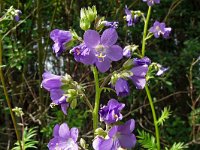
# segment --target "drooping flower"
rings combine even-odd
[[[84,41],[85,45],[89,50],[89,51],[88,55],[90,56],[88,60],[87,59],[87,64],[95,64],[100,72],[106,72],[110,67],[111,61],[116,61],[120,60],[123,56],[123,51],[121,47],[115,44],[118,38],[118,35],[115,29],[111,28],[108,28],[110,29],[106,29],[100,37],[99,33],[94,30],[87,30],[84,35]]]
[[[98,136],[93,142],[93,148],[96,150],[117,150],[118,148],[122,148],[126,149],[134,147],[136,143],[136,138],[134,134],[132,133],[135,127],[135,121],[132,119],[131,119],[124,124],[125,125],[113,126],[108,133],[107,137],[105,139],[102,137]]]
[[[54,54],[55,52],[57,57],[61,55],[61,54],[65,49],[65,44],[69,42],[71,39],[72,41],[72,33],[71,35],[70,31],[66,31],[57,29],[54,29],[52,32],[51,30],[50,37],[54,42],[54,44],[52,48],[53,48]]]
[[[113,21],[115,22],[103,21],[102,22],[102,23],[104,26],[116,29],[118,28],[119,22]]]
[[[14,20],[18,22],[20,19],[20,15],[22,14],[21,10],[15,10],[15,13]]]
[[[165,23],[161,22],[161,23],[157,21],[155,21],[153,25],[149,30],[152,34],[153,33],[155,38],[159,38],[161,34],[164,38],[168,38],[171,31],[171,29],[169,26],[167,29]]]
[[[130,92],[128,84],[126,80],[122,78],[119,78],[116,82],[115,86],[115,90],[117,94],[117,96],[122,96],[123,97],[129,95]]]
[[[43,76],[43,80],[41,84],[43,88],[45,88],[48,92],[49,90],[51,99],[52,100],[54,105],[60,105],[62,110],[64,114],[67,114],[67,108],[69,107],[69,103],[66,101],[67,99],[68,98],[64,95],[64,91],[61,89],[62,83],[61,81],[62,77],[57,75],[51,74],[50,72],[46,72],[41,76]]]
[[[123,117],[121,113],[120,114],[121,110],[125,107],[125,104],[121,103],[120,103],[116,100],[115,99],[111,99],[110,101],[109,99],[107,106],[104,106],[99,110],[100,120],[103,121],[108,124],[114,123],[120,120],[122,120]]]
[[[49,142],[47,146],[48,146],[49,150],[78,150],[77,140],[78,138],[78,133],[79,133],[78,129],[74,127],[70,129],[69,128],[67,124],[65,123],[64,123],[60,125],[56,124],[53,130],[53,137]]]
[[[153,6],[155,4],[159,4],[160,2],[160,0],[143,0],[143,2],[147,2],[148,7],[149,6]]]
[[[141,59],[135,58],[133,62],[134,64],[133,68],[130,70],[133,74],[134,75],[130,77],[137,89],[143,89],[146,83],[146,77],[145,77],[148,70],[148,66],[151,62],[149,58],[147,57],[145,57]]]
[[[129,10],[127,6],[125,6],[126,20],[128,24],[126,25],[130,26],[134,25],[133,24],[132,14],[130,10]]]
[[[47,71],[43,73],[42,78],[43,76],[42,87],[49,91],[53,90],[51,89],[56,89],[60,88],[62,84],[61,79],[62,77],[57,75],[51,74],[51,73]]]

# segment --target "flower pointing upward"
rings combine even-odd
[[[121,47],[115,44],[118,38],[118,35],[115,29],[111,28],[108,29],[106,29],[103,33],[101,37],[98,32],[94,30],[87,30],[84,35],[84,42],[87,48],[90,50],[88,54],[90,57],[90,59],[86,60],[88,61],[83,63],[85,64],[95,64],[100,72],[106,72],[110,67],[111,61],[116,61],[120,60],[123,56],[123,51]]]

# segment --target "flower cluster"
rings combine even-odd
[[[132,80],[133,84],[135,85],[137,89],[143,89],[146,83],[146,77],[145,77],[147,73],[148,69],[148,65],[152,64],[151,63],[150,59],[147,57],[145,57],[141,59],[135,58],[133,60],[133,66],[129,71],[132,73],[127,77]],[[117,78],[118,78],[115,83],[115,89],[118,96],[127,96],[129,93],[129,87],[127,82],[128,81],[124,79],[123,74],[122,75],[118,75]]]
[[[131,119],[128,121],[123,125],[113,125],[107,132],[106,130],[106,135],[97,135],[93,142],[93,148],[96,150],[103,150],[101,149],[108,150],[116,150],[119,148],[133,148],[136,143],[136,138],[134,134],[132,133],[135,127],[135,121],[132,119]],[[114,99],[110,99],[112,100],[109,100],[107,106],[103,106],[100,110],[99,112],[101,120],[110,125],[115,123],[120,120],[122,120],[122,114],[120,113],[121,111],[125,106],[125,104],[121,103]]]
[[[131,80],[137,89],[143,89],[145,86],[149,76],[149,72],[153,65],[148,57],[144,57],[143,48],[142,49],[142,54],[135,51],[139,49],[139,46],[134,44],[126,46],[124,49],[117,44],[118,34],[116,30],[118,26],[118,21],[113,22],[105,21],[103,17],[99,19],[97,16],[96,6],[81,9],[81,13],[80,26],[84,31],[83,39],[76,34],[74,30],[67,31],[56,29],[50,33],[50,38],[54,41],[53,50],[56,56],[60,56],[62,52],[66,49],[66,44],[77,43],[71,50],[76,61],[88,65],[92,65],[96,86],[96,95],[100,94],[103,88],[104,87],[99,87],[98,72],[94,66],[96,66],[101,73],[103,73],[109,70],[112,62],[121,60],[124,56],[129,58],[129,60],[125,62],[122,68],[113,72],[110,83],[116,92],[117,96],[126,96],[131,92],[128,84],[128,80]],[[86,99],[86,102],[95,115],[93,115],[93,120],[96,138],[93,141],[93,148],[96,150],[107,150],[128,149],[134,147],[136,143],[136,136],[132,133],[135,127],[135,121],[131,119],[122,124],[121,124],[123,117],[121,112],[125,106],[125,103],[120,103],[114,99],[110,99],[107,104],[103,106],[98,110],[93,108],[88,99]],[[63,112],[67,115],[67,108],[76,106],[78,96],[82,97],[84,93],[82,87],[78,85],[78,83],[72,80],[71,76],[67,75],[63,77],[63,76],[54,75],[49,72],[44,72],[43,77],[42,86],[49,92],[54,105],[60,105]],[[51,150],[59,149],[60,150],[78,150],[78,146],[77,142],[78,136],[78,129],[74,127],[70,129],[66,123],[54,126],[53,137],[48,144],[48,148]],[[164,38],[168,38],[171,31],[171,28],[165,26],[165,24],[156,21],[150,29],[144,40],[145,41],[154,35],[157,39],[161,34]],[[142,15],[145,22],[145,16],[139,11],[130,11],[126,5],[125,11],[127,24],[129,26],[134,26],[139,20]],[[100,121],[106,123],[106,130],[97,127],[98,121],[97,113],[100,117]],[[164,73],[167,69],[157,65],[156,75],[158,76]],[[161,2],[159,0],[143,0],[150,6]],[[95,96],[95,107],[99,104],[100,96]],[[95,30],[89,29],[93,22]],[[135,54],[141,58],[135,58],[131,57]],[[103,27],[108,27],[108,28],[103,31]],[[104,32],[100,35],[101,30]]]
[[[140,18],[140,16],[143,14],[139,11],[130,11],[126,5],[125,8],[125,14],[126,14],[125,18],[127,22],[127,26],[133,26],[137,23],[139,22]]]

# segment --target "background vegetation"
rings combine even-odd
[[[65,121],[71,126],[77,126],[85,139],[89,141],[91,137],[92,123],[91,116],[86,110],[86,106],[82,103],[74,110],[70,110],[67,116],[63,115],[59,108],[50,108],[51,101],[47,92],[40,88],[41,76],[44,70],[48,70],[56,74],[63,75],[68,72],[77,82],[86,82],[93,78],[89,68],[80,63],[75,62],[72,55],[67,51],[62,57],[56,58],[52,50],[52,42],[49,38],[50,31],[55,28],[67,30],[71,28],[75,29],[78,34],[84,34],[79,25],[79,16],[80,8],[95,5],[100,16],[105,16],[108,21],[119,21],[119,28],[117,29],[120,38],[118,42],[123,46],[130,43],[139,45],[141,42],[143,23],[139,23],[134,27],[128,28],[123,18],[125,5],[128,5],[131,10],[141,10],[146,13],[148,7],[140,0],[46,0],[0,0],[0,17],[11,6],[22,11],[21,22],[8,22],[0,27],[7,31],[3,43],[3,71],[9,96],[11,100],[13,109],[15,106],[22,108],[24,115],[17,117],[18,127],[20,131],[24,130],[29,131],[25,127],[31,128],[36,127],[32,138],[35,138],[38,149],[47,149],[47,144],[52,135],[52,129],[54,125]],[[170,67],[169,71],[163,76],[149,82],[156,107],[156,111],[159,112],[166,106],[170,106],[172,114],[161,129],[161,143],[164,145],[171,145],[175,141],[185,142],[189,145],[189,149],[194,150],[200,149],[200,61],[195,62],[200,56],[200,0],[161,0],[161,4],[154,7],[150,24],[156,20],[163,21],[172,28],[172,33],[169,40],[154,39],[148,42],[147,56],[166,67]],[[127,119],[133,117],[136,121],[136,128],[146,130],[150,132],[154,130],[152,122],[151,113],[147,98],[144,91],[139,91],[132,87],[132,91],[130,96],[121,99],[126,105],[127,109],[123,113]],[[16,141],[15,133],[2,87],[0,89],[0,149],[11,149]],[[88,91],[91,91],[89,96],[92,102],[94,95],[93,83],[88,83]],[[105,94],[102,98],[101,103],[107,103],[108,99],[116,96],[112,91],[109,96]],[[102,80],[107,75],[101,75]],[[112,66],[119,67],[116,63]],[[135,148],[139,149],[140,145]],[[138,131],[135,131],[136,136]]]

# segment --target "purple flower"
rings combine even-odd
[[[104,21],[102,22],[104,25],[105,26],[116,29],[118,28],[119,22],[113,21],[115,22]]]
[[[48,146],[49,150],[78,150],[78,146],[76,142],[77,142],[78,137],[78,133],[79,133],[78,129],[74,127],[70,129],[69,128],[67,124],[65,123],[64,123],[60,125],[56,124],[53,130],[53,137],[49,142],[47,146]]]
[[[61,54],[65,49],[65,44],[69,42],[71,39],[72,41],[72,33],[71,35],[70,31],[66,31],[57,29],[53,29],[55,30],[51,31],[50,36],[51,39],[55,42],[52,48],[53,48],[54,54],[55,52],[57,57],[61,55]]]
[[[131,57],[131,51],[129,47],[125,47],[123,50],[123,56],[127,57],[127,58]]]
[[[41,76],[43,76],[43,80],[41,85],[48,91],[50,92],[50,96],[53,102],[53,104],[58,105],[60,105],[62,110],[64,114],[67,114],[67,108],[69,107],[69,103],[66,101],[67,97],[65,96],[64,95],[64,91],[61,89],[62,83],[61,81],[62,77],[57,75],[51,74],[50,72],[46,72]]]
[[[145,57],[141,59],[135,58],[133,64],[134,62],[134,67],[130,70],[133,74],[134,75],[130,77],[137,89],[143,89],[145,87],[146,81],[146,77],[145,77],[148,70],[148,66],[151,62],[149,58],[147,57]]]
[[[148,7],[149,6],[153,6],[155,4],[159,4],[160,2],[160,0],[143,0],[143,2],[147,2]]]
[[[108,29],[106,29],[100,37],[99,33],[94,30],[87,30],[84,35],[84,41],[85,45],[89,50],[89,55],[88,53],[90,59],[85,60],[85,64],[95,64],[100,72],[106,72],[110,67],[111,61],[116,61],[120,60],[123,56],[123,51],[121,47],[117,45],[114,45],[116,42],[118,38],[118,35],[115,29],[111,28]]]
[[[160,76],[168,70],[170,68],[166,68],[161,66],[156,74],[158,76]]]
[[[167,28],[165,28],[165,32],[164,32],[163,36],[165,39],[169,38],[169,36],[171,32],[172,29],[169,27]]]
[[[151,64],[151,60],[147,57],[146,56],[140,59],[138,58],[134,58],[133,62],[135,66],[139,66],[143,65],[147,64],[145,65],[150,65]]]
[[[115,86],[115,90],[117,94],[117,96],[122,96],[123,97],[129,95],[130,92],[128,84],[126,80],[121,78],[119,78],[116,82]]]
[[[105,139],[101,137],[97,137],[93,142],[93,148],[96,150],[117,150],[118,148],[122,148],[126,149],[134,147],[136,143],[136,138],[134,134],[131,132],[134,130],[135,126],[135,121],[132,119],[128,121],[123,125],[115,126],[112,127],[108,133],[108,138]]]
[[[93,58],[94,56],[90,49],[86,47],[85,43],[83,43],[73,48],[72,51],[74,55],[74,59],[78,62],[81,62],[88,65],[92,65],[93,63],[93,61],[89,61],[95,58]]]
[[[43,76],[42,87],[44,88],[48,91],[51,91],[52,89],[56,89],[60,88],[62,84],[61,79],[62,77],[57,75],[51,74],[52,73],[45,71],[47,72],[43,73],[42,78]]]
[[[130,10],[129,10],[127,6],[125,6],[126,20],[128,24],[126,25],[130,26],[134,25],[133,24],[132,14]]]
[[[22,14],[21,10],[15,10],[16,15],[14,17],[15,21],[17,21],[17,23],[20,19],[20,15]]]
[[[161,23],[157,21],[155,21],[153,25],[149,30],[152,34],[153,33],[155,38],[159,38],[161,34],[164,38],[168,38],[171,31],[171,28],[166,28],[166,27],[165,23],[162,23],[161,21]]]
[[[99,111],[100,116],[100,120],[103,121],[108,124],[114,123],[120,120],[122,120],[123,117],[121,113],[120,114],[121,110],[125,107],[125,104],[121,103],[120,103],[116,100],[115,99],[111,99],[110,101],[109,99],[107,106],[103,106]]]

